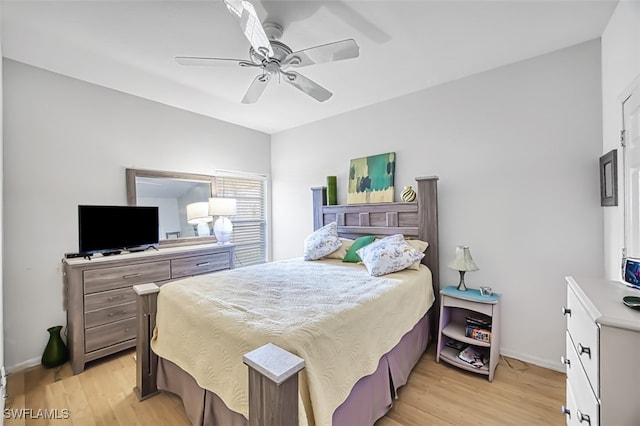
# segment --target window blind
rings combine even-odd
[[[233,232],[231,242],[236,245],[236,267],[247,266],[266,262],[266,179],[260,178],[217,176],[216,181],[217,197],[235,198],[237,203],[237,214],[230,218],[233,224]]]

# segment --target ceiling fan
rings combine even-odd
[[[174,59],[179,64],[184,65],[205,66],[235,63],[242,67],[250,67],[259,68],[261,72],[253,81],[242,99],[242,103],[254,103],[258,101],[270,80],[274,77],[280,78],[318,101],[323,102],[331,97],[332,93],[313,81],[289,68],[298,68],[314,64],[354,58],[359,56],[359,47],[353,39],[349,39],[317,46],[294,52],[286,45],[279,41],[283,31],[282,27],[275,23],[267,22],[262,25],[252,4],[245,0],[223,0],[228,10],[239,22],[242,29],[251,46],[249,50],[249,60],[222,58],[194,57],[179,56]]]

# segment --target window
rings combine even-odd
[[[233,233],[231,241],[236,245],[236,267],[242,267],[266,262],[266,177],[216,176],[216,188],[217,196],[222,197],[235,198],[237,202],[237,214],[231,218],[233,225]]]

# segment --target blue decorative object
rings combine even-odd
[[[454,286],[450,286],[441,290],[441,294],[468,300],[472,301],[489,302],[497,302],[501,296],[495,293],[489,296],[482,296],[479,289],[469,288],[465,290],[459,290]]]

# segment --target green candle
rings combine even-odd
[[[337,205],[337,177],[335,176],[327,176],[327,197],[328,205]]]

